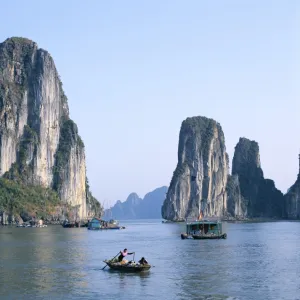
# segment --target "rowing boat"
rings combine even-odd
[[[111,260],[104,260],[104,261],[112,270],[116,270],[126,272],[141,272],[148,271],[151,267],[151,265],[147,264],[142,264],[136,263],[133,261],[126,263],[115,262]]]

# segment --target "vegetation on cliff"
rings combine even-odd
[[[88,209],[92,215],[89,215],[90,218],[90,216],[95,217],[101,217],[103,213],[103,208],[100,203],[92,194],[90,190],[89,181],[88,183],[88,179],[86,176],[86,193],[87,205]]]
[[[5,211],[11,215],[24,217],[24,216],[30,215],[30,217],[34,216],[38,218],[48,219],[57,214],[57,208],[59,210],[60,200],[56,192],[50,189],[47,189],[40,186],[30,186],[18,183],[14,181],[3,178],[0,178],[0,211]]]
[[[203,155],[204,157],[208,156],[210,145],[211,140],[213,139],[214,133],[215,128],[218,124],[215,120],[200,116],[202,117],[192,117],[188,118],[184,121],[183,121],[181,129],[181,133],[180,135],[193,137],[194,138],[200,138],[201,140],[201,150],[203,151]]]
[[[70,119],[67,119],[61,124],[59,145],[55,155],[55,164],[53,168],[54,180],[53,184],[53,188],[58,191],[60,187],[63,180],[61,171],[66,168],[69,163],[70,158],[71,150],[74,146],[78,146],[76,148],[77,151],[83,150],[84,146],[83,142],[78,134],[78,129],[76,124]]]
[[[21,74],[20,75],[19,79],[23,79],[20,83],[21,83],[25,82],[23,80],[26,79],[27,72],[24,71],[26,71],[26,67],[29,67],[30,63],[30,56],[32,55],[34,47],[37,45],[32,41],[26,38],[18,37],[7,38],[2,44],[0,44],[1,51],[0,52],[0,70],[1,71],[5,70],[6,64],[6,63],[16,59],[16,58],[20,61],[24,61],[25,68]],[[17,57],[14,57],[14,52],[17,48],[17,52],[15,52],[15,54],[17,53]],[[2,73],[0,72],[0,78],[1,78]]]
[[[25,125],[24,128],[23,136],[20,142],[19,150],[17,154],[17,162],[13,163],[9,171],[6,172],[2,177],[13,180],[21,184],[32,184],[30,178],[32,175],[32,162],[29,164],[27,164],[28,157],[30,156],[30,152],[36,152],[36,146],[38,143],[38,136],[36,132],[31,128],[27,125]]]
[[[186,162],[182,163],[184,164],[180,164],[178,163],[175,170],[174,170],[172,178],[169,186],[172,187],[176,182],[180,176],[184,174],[186,170],[187,167],[188,169],[188,166]]]
[[[188,167],[188,163],[185,161],[182,162],[180,159],[180,154],[184,151],[183,147],[188,144],[191,148],[195,146],[196,139],[200,139],[198,144],[201,144],[201,150],[204,157],[208,156],[211,141],[214,135],[215,126],[218,126],[218,123],[214,120],[209,118],[203,117],[190,117],[185,120],[182,123],[180,131],[179,140],[178,159],[178,163],[175,170],[174,170],[172,178],[169,187],[172,187],[181,175],[185,173],[185,172]],[[189,140],[186,144],[185,142],[185,138],[188,138]]]

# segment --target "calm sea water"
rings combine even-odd
[[[0,299],[162,299],[300,299],[300,222],[285,222],[238,224],[224,224],[228,236],[227,240],[180,240],[180,234],[184,229],[184,224],[162,224],[160,220],[140,220],[122,223],[127,229],[116,231],[89,231],[85,228],[63,228],[59,226],[50,226],[46,228],[0,228]],[[112,271],[108,268],[101,270],[104,265],[103,260],[114,256],[124,247],[136,252],[135,261],[144,256],[154,267],[147,274],[129,274]]]

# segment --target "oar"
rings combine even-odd
[[[118,252],[117,255],[114,255],[116,256],[111,259],[112,260],[118,256],[120,252]],[[108,267],[107,266],[107,264],[101,269],[104,270],[104,268]]]

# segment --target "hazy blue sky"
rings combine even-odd
[[[61,76],[69,102],[71,116],[77,124],[86,146],[88,176],[93,193],[100,201],[113,202],[118,199],[124,200],[132,190],[141,196],[159,186],[168,185],[177,162],[178,137],[181,123],[187,117],[201,115],[214,118],[221,124],[225,134],[227,150],[232,161],[234,147],[241,136],[256,140],[260,146],[261,161],[265,176],[274,180],[277,187],[284,191],[297,180],[300,140],[300,1],[253,0],[249,1],[154,0],[64,1],[15,1],[11,0],[1,2],[0,41],[12,36],[23,36],[33,40],[51,53]]]

